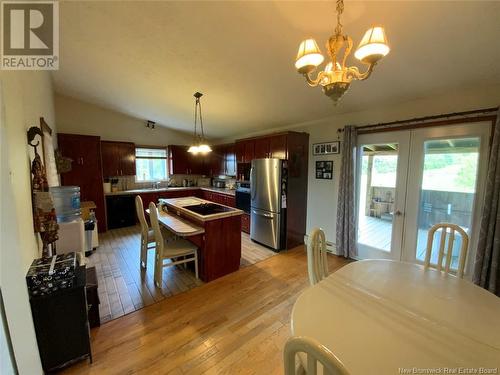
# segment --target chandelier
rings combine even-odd
[[[194,154],[202,154],[204,155],[212,151],[211,147],[208,144],[205,139],[204,132],[202,115],[202,111],[200,99],[203,94],[199,92],[194,93],[195,101],[195,106],[194,129],[194,143],[189,147],[188,152]],[[201,129],[199,135],[197,131],[198,114],[199,112],[200,127]]]
[[[315,87],[321,85],[324,93],[336,103],[348,89],[352,80],[365,80],[370,76],[375,66],[379,60],[389,53],[390,49],[387,43],[387,39],[385,33],[384,28],[380,26],[375,26],[369,29],[364,35],[354,55],[359,60],[368,66],[366,71],[361,73],[356,66],[346,66],[347,57],[350,55],[353,43],[352,38],[343,34],[342,25],[340,19],[344,9],[344,5],[343,0],[337,0],[336,4],[337,20],[337,25],[334,31],[334,35],[331,36],[326,44],[327,51],[331,61],[326,65],[324,70],[319,72],[316,78],[312,78],[310,74],[323,62],[324,58],[316,42],[313,38],[307,39],[301,42],[295,64],[297,71],[305,77],[309,85]],[[344,49],[343,56],[341,54],[341,49]]]

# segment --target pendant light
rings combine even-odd
[[[367,65],[366,71],[362,73],[356,66],[346,66],[346,61],[351,52],[353,42],[351,38],[343,32],[343,26],[341,22],[341,16],[344,10],[344,0],[336,0],[337,22],[334,35],[330,36],[326,45],[329,58],[324,70],[319,72],[315,79],[310,75],[323,63],[324,58],[315,40],[311,38],[304,40],[300,45],[295,64],[297,71],[305,77],[308,84],[313,87],[319,85],[323,88],[323,92],[336,103],[348,89],[353,80],[365,80],[370,76],[376,64],[390,52],[384,28],[380,26],[374,26],[365,33],[354,55],[358,60]]]
[[[208,144],[205,139],[204,132],[201,103],[200,99],[203,94],[199,92],[194,93],[195,101],[195,109],[194,132],[194,143],[189,147],[188,152],[194,154],[194,155],[199,154],[205,155],[213,150],[211,148]],[[201,130],[199,135],[197,131],[198,114],[199,112],[200,126]]]

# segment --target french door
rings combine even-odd
[[[399,131],[360,135],[358,138],[357,177],[357,234],[358,256],[363,259],[371,258],[394,259],[401,259],[403,232],[404,227],[403,214],[405,203],[408,160],[409,156],[410,136],[409,132]]]
[[[461,226],[469,236],[470,242],[466,271],[471,269],[478,238],[480,212],[486,175],[491,125],[488,121],[393,132],[366,134],[358,136],[357,179],[357,242],[359,259],[380,258],[422,263],[425,257],[428,229],[437,223],[448,222]],[[456,239],[452,254],[452,268],[456,268],[461,238]]]

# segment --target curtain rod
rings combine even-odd
[[[489,113],[498,111],[500,107],[491,107],[482,109],[444,114],[435,115],[431,116],[421,117],[405,120],[400,120],[389,122],[381,123],[359,126],[356,127],[359,129],[369,129],[373,128],[389,126],[394,125],[399,125],[410,124],[418,122],[428,122],[426,121],[441,119],[453,117],[464,117],[476,114]],[[339,129],[338,132],[343,132],[345,129]]]

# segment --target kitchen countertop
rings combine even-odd
[[[204,228],[195,225],[187,220],[183,219],[179,217],[173,213],[166,212],[163,210],[159,210],[159,215],[158,219],[159,223],[178,236],[185,237],[202,234],[205,232]],[[145,211],[149,215],[150,213],[149,208]]]
[[[238,209],[223,205],[220,206],[228,207],[232,210],[230,211],[207,215],[202,215],[184,208],[186,206],[194,205],[198,204],[207,203],[213,204],[214,203],[200,198],[194,197],[183,197],[181,198],[160,199],[160,203],[164,203],[167,207],[169,212],[178,214],[182,213],[187,216],[195,219],[202,222],[214,220],[234,216],[238,216],[243,214],[244,212]]]
[[[171,187],[154,189],[152,188],[147,188],[127,190],[107,193],[105,193],[105,196],[124,195],[129,195],[145,193],[151,193],[171,191],[194,190],[202,189],[202,190],[220,193],[233,196],[235,195],[235,190],[226,188],[205,187],[201,187],[195,186],[197,187]]]

